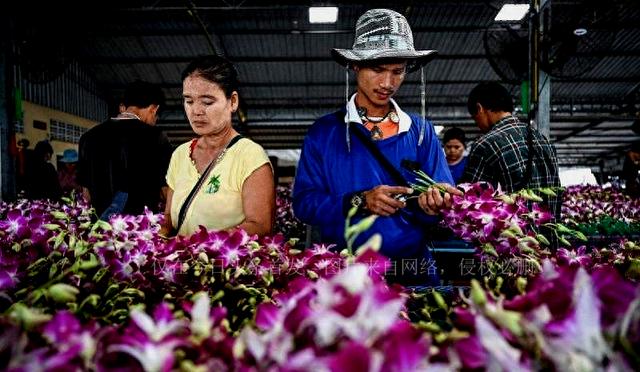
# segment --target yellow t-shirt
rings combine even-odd
[[[203,225],[208,229],[221,230],[234,227],[243,222],[245,218],[242,202],[242,189],[244,181],[257,169],[269,161],[268,156],[260,145],[246,138],[242,138],[229,149],[220,161],[209,173],[208,178],[200,188],[194,198],[187,212],[183,223],[178,234],[183,235],[190,235],[199,229],[199,225]],[[171,204],[171,217],[174,228],[176,227],[180,210],[184,202],[200,176],[190,158],[190,141],[181,145],[173,152],[166,178],[168,186],[174,191]]]

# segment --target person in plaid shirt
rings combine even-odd
[[[512,193],[524,189],[534,189],[548,187],[560,187],[556,152],[550,141],[532,126],[529,130],[527,125],[518,120],[512,113],[514,108],[511,96],[503,86],[494,82],[478,84],[470,93],[467,104],[469,112],[479,128],[484,134],[477,139],[469,153],[467,166],[461,182],[471,182],[486,181],[508,193]],[[557,219],[560,212],[560,192],[557,197],[545,198],[543,204],[547,205]]]

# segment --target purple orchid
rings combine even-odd
[[[558,249],[556,253],[556,257],[558,265],[563,266],[581,267],[588,268],[591,266],[592,262],[591,256],[586,253],[586,246],[579,246],[576,251],[563,248]]]

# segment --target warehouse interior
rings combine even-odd
[[[426,114],[438,128],[457,126],[465,130],[471,142],[480,134],[465,106],[468,93],[478,82],[499,81],[511,90],[519,114],[526,116],[531,97],[524,97],[533,59],[542,72],[537,88],[548,93],[549,136],[556,149],[561,168],[585,167],[600,175],[619,171],[624,154],[638,137],[640,122],[640,2],[633,0],[590,1],[568,0],[548,0],[539,6],[540,37],[537,57],[529,58],[530,18],[509,22],[495,21],[496,13],[506,1],[441,0],[387,2],[214,0],[100,2],[84,7],[63,3],[36,4],[29,1],[2,6],[3,56],[0,61],[5,82],[2,86],[2,153],[3,195],[10,194],[11,150],[17,140],[27,137],[32,144],[45,138],[51,141],[58,156],[67,148],[73,148],[84,130],[115,113],[125,84],[138,79],[160,85],[168,99],[158,123],[175,146],[194,137],[183,110],[180,72],[194,57],[205,54],[221,54],[235,63],[240,75],[241,110],[235,119],[238,130],[258,143],[279,160],[284,175],[291,175],[307,129],[318,117],[341,108],[345,99],[345,69],[331,59],[330,49],[351,47],[356,19],[369,8],[389,7],[405,15],[412,27],[416,49],[436,49],[439,55],[426,68]],[[409,74],[395,99],[406,110],[420,113],[420,73]],[[310,6],[337,6],[337,20],[333,23],[309,23]],[[353,73],[348,86],[353,87]]]

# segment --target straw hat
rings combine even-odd
[[[437,50],[415,50],[411,28],[404,16],[392,10],[386,9],[372,9],[363,14],[358,20],[356,24],[354,45],[352,49],[331,49],[332,57],[339,63],[343,65],[383,59],[402,59],[408,61],[407,70],[412,71],[429,62],[437,54]]]

